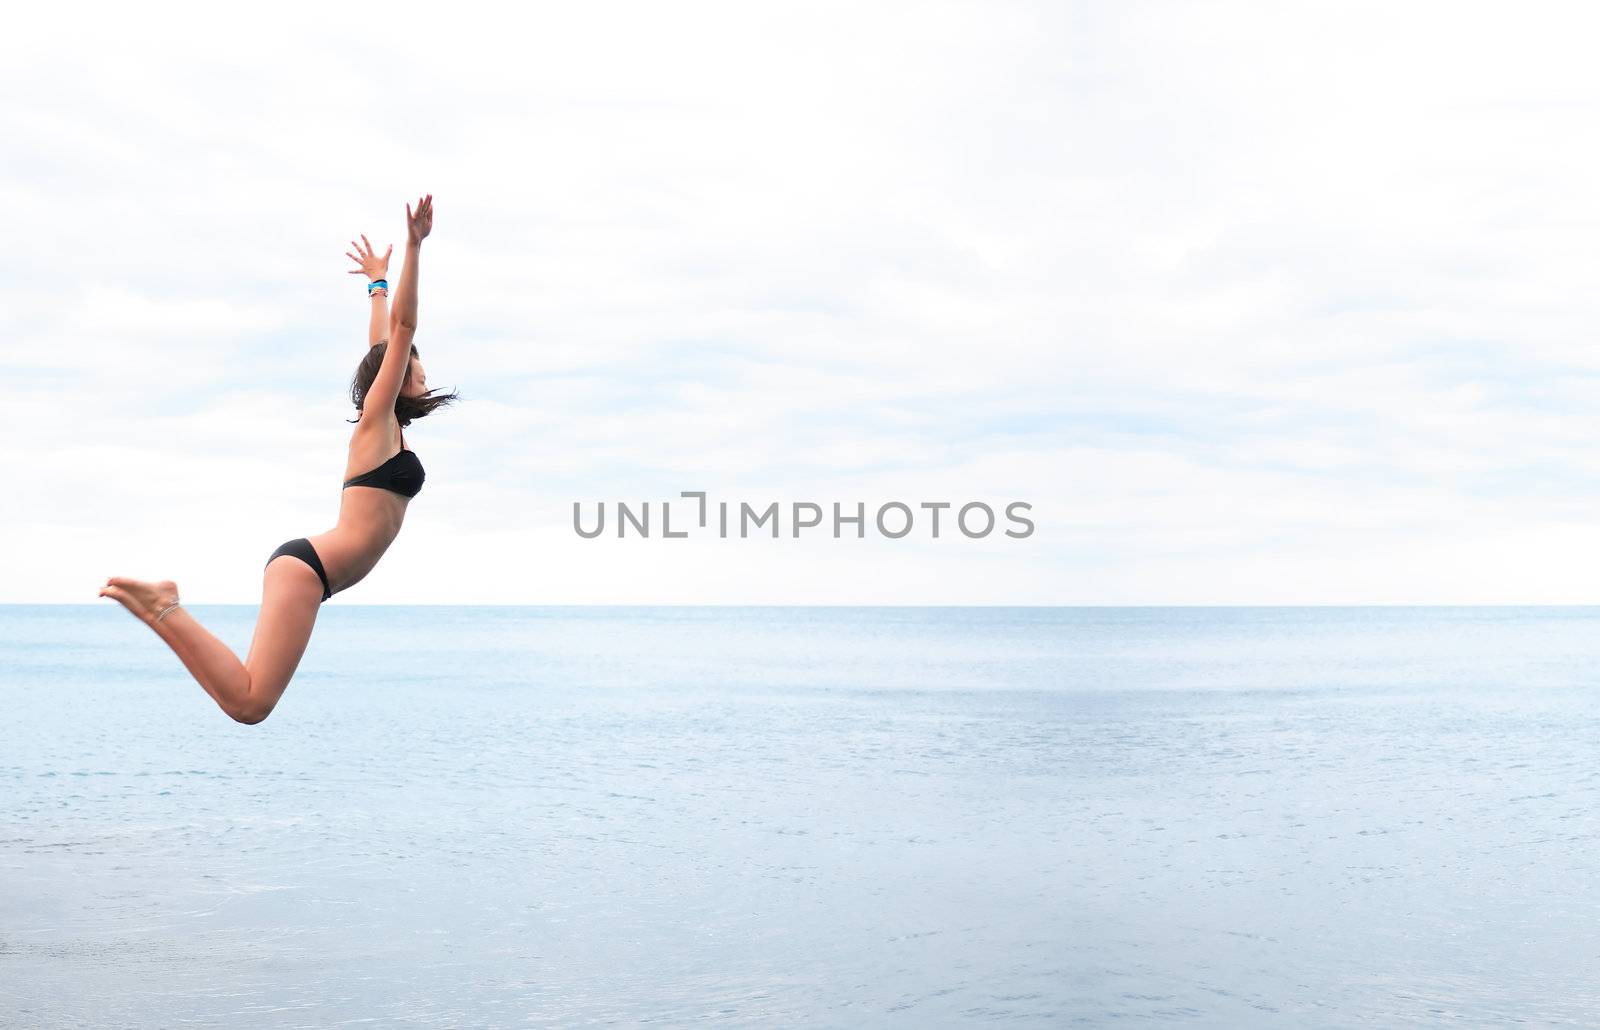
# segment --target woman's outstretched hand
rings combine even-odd
[[[360,236],[363,246],[359,246],[352,240],[351,244],[355,252],[347,252],[347,256],[357,263],[358,268],[349,270],[349,274],[364,274],[372,280],[386,279],[388,261],[393,248],[391,244],[383,257],[378,257],[364,235]]]
[[[433,211],[431,193],[420,199],[415,213],[413,213],[411,206],[407,203],[407,220],[409,241],[414,244],[418,244],[431,233]]]

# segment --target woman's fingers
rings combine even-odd
[[[426,235],[431,228],[432,210],[432,194],[426,194],[420,197],[414,212],[411,203],[406,203],[406,213],[408,226],[418,239]]]
[[[364,234],[359,234],[361,243],[357,244],[354,240],[350,241],[354,252],[347,251],[346,255],[360,267],[354,270],[350,270],[350,274],[367,271],[369,266],[381,263],[386,265],[393,251],[393,244],[388,245],[385,255],[380,260],[369,240]]]

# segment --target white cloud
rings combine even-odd
[[[1596,113],[1600,82],[1585,47],[1600,17],[1583,5],[1144,4],[587,5],[556,10],[271,8],[243,26],[219,8],[37,8],[15,15],[1,46],[0,173],[10,236],[0,262],[9,404],[0,528],[29,545],[12,559],[0,600],[85,600],[108,573],[174,576],[194,600],[251,601],[272,547],[332,525],[347,439],[345,388],[364,341],[366,307],[343,253],[355,233],[399,243],[403,202],[431,190],[439,216],[423,260],[420,343],[433,385],[458,385],[467,401],[407,433],[430,472],[394,553],[346,602],[1235,603],[1584,600],[1593,562],[1595,349]],[[1040,532],[1027,541],[581,541],[569,530],[572,501],[665,499],[686,488],[754,501],[1031,500]]]

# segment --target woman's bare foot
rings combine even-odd
[[[99,592],[99,596],[110,597],[116,600],[142,621],[153,626],[157,617],[163,610],[179,600],[177,585],[171,581],[148,582],[122,577],[111,577]]]

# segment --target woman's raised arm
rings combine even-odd
[[[418,269],[421,242],[431,232],[432,216],[432,202],[430,193],[421,200],[415,213],[407,204],[408,239],[404,265],[396,293],[388,347],[377,375],[367,393],[363,411],[371,404],[374,410],[387,411],[391,409],[403,385],[410,362],[411,346],[416,326]]]
[[[391,244],[383,256],[377,256],[364,234],[360,236],[363,247],[351,242],[354,252],[347,252],[347,256],[358,264],[358,268],[349,270],[350,274],[362,274],[368,277],[371,314],[369,325],[369,348],[390,337],[390,323],[386,276],[388,261],[393,249]],[[375,287],[372,283],[384,283]]]
[[[433,212],[431,194],[427,194],[419,203],[416,212],[407,204],[408,239],[404,265],[395,297],[394,320],[398,325],[415,329],[417,324],[417,287],[418,273],[417,260],[422,240],[431,232],[432,216]]]

